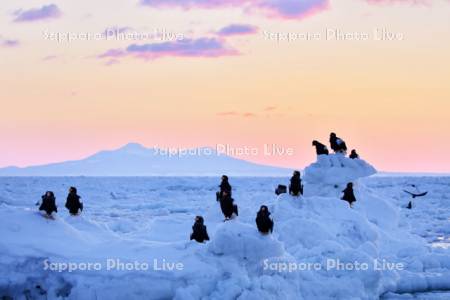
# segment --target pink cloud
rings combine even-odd
[[[54,60],[58,58],[58,56],[54,55],[49,55],[42,58],[43,61],[50,61]]]
[[[15,17],[14,22],[31,22],[50,19],[54,19],[60,17],[62,14],[60,10],[57,5],[53,4],[48,4],[50,5],[45,5],[39,8],[34,8],[26,10],[19,10],[15,12]]]
[[[105,52],[97,56],[97,58],[116,58],[123,57],[127,55],[126,51],[121,49],[110,49]]]
[[[255,26],[244,24],[231,24],[219,30],[217,33],[220,36],[228,36],[241,35],[245,35],[254,34],[258,32],[258,28]]]
[[[224,112],[220,112],[216,114],[219,116],[237,116],[238,114],[237,112],[233,111],[228,111]]]
[[[258,3],[257,7],[261,10],[268,16],[273,18],[294,19],[303,19],[310,16],[314,15],[324,10],[328,9],[329,5],[329,0],[267,0],[263,0]]]
[[[262,13],[270,18],[295,19],[300,20],[328,9],[330,5],[330,0],[141,0],[141,5],[158,8],[170,8],[177,7],[188,10],[198,8],[207,9],[211,9],[233,7],[238,7],[245,11],[255,12],[256,11]],[[370,3],[377,4],[385,3],[389,4],[396,3],[423,4],[430,4],[432,0],[364,0]]]
[[[275,106],[269,106],[265,108],[264,107],[264,111],[269,112],[267,111],[272,111],[276,110],[277,107]]]
[[[18,40],[12,39],[4,39],[1,35],[0,38],[0,47],[5,48],[12,48],[17,47],[21,44],[20,43]]]
[[[319,12],[328,8],[329,4],[329,0],[142,0],[140,4],[147,6],[159,8],[164,8],[179,7],[183,9],[202,8],[208,9],[230,7],[239,7],[247,11],[258,11],[262,12],[269,17],[291,19],[302,19],[306,17]]]
[[[240,6],[252,1],[246,0],[142,0],[140,4],[153,7],[163,7],[167,8],[174,7],[180,7],[185,9],[198,8],[211,8],[235,6]]]
[[[414,4],[422,4],[426,5],[430,4],[430,0],[365,0],[369,3],[374,4],[393,4],[397,3]]]
[[[200,38],[196,39],[187,39],[157,43],[137,44],[133,44],[124,49],[111,49],[97,56],[97,58],[112,58],[117,59],[123,57],[129,56],[146,59],[155,59],[165,57],[216,57],[238,55],[238,51],[227,46],[224,40],[215,38]]]
[[[121,26],[123,27],[115,26],[111,26],[113,27],[108,27],[103,31],[106,33],[115,34],[119,34],[128,32],[132,30],[133,30],[133,28],[128,26]]]
[[[117,64],[121,63],[120,62],[119,60],[115,59],[111,59],[106,62],[105,63],[106,66],[111,66]]]
[[[234,111],[223,111],[225,112],[221,112],[217,113],[218,116],[227,117],[232,117],[230,116],[236,117],[240,117],[249,118],[258,116],[254,113],[248,112],[242,113]]]

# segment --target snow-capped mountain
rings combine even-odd
[[[291,173],[291,169],[262,165],[235,158],[219,153],[214,148],[196,148],[187,150],[183,152],[170,152],[164,149],[148,148],[136,143],[130,143],[118,149],[99,152],[84,159],[22,168],[16,167],[9,167],[0,169],[0,176],[192,176],[217,176],[223,174],[235,176],[287,176]]]

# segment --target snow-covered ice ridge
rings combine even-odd
[[[339,155],[330,155],[304,169],[305,196],[298,198],[287,195],[275,196],[273,191],[278,184],[287,184],[290,173],[284,178],[231,178],[234,199],[239,206],[239,218],[225,223],[215,199],[218,179],[209,177],[157,178],[69,178],[0,178],[0,296],[22,299],[286,299],[440,299],[449,299],[450,281],[450,242],[449,209],[450,177],[368,177],[376,170],[363,160],[351,160]],[[54,190],[60,211],[54,221],[43,219],[33,205],[46,190]],[[67,187],[76,185],[85,203],[85,211],[81,217],[71,217],[63,208]],[[261,204],[269,205],[275,222],[274,234],[268,236],[259,235],[254,222],[256,212]],[[204,215],[211,241],[205,245],[188,241],[194,215]],[[407,184],[417,184],[430,193],[426,198],[416,199],[412,211],[402,208],[410,199],[402,191]],[[354,182],[357,201],[352,210],[338,195],[348,181]],[[70,263],[79,269],[59,272]],[[133,268],[120,268],[123,262],[133,263]],[[90,270],[79,270],[88,263],[92,264]]]

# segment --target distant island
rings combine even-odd
[[[194,148],[184,152],[181,155],[157,148],[147,148],[137,143],[130,143],[118,149],[107,151],[101,151],[81,160],[69,161],[21,168],[17,167],[0,168],[0,176],[219,176],[223,174],[234,176],[290,176],[292,169],[263,165],[250,162],[219,153],[214,148]]]

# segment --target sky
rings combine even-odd
[[[236,157],[260,163],[295,168],[303,167],[314,161],[315,153],[310,141],[316,139],[327,144],[330,131],[336,132],[348,145],[379,170],[401,172],[450,172],[450,83],[450,0],[136,0],[120,1],[16,0],[0,2],[0,166],[25,166],[84,158],[100,150],[117,148],[129,142],[137,142],[149,147],[179,149],[208,146],[223,149]]]

